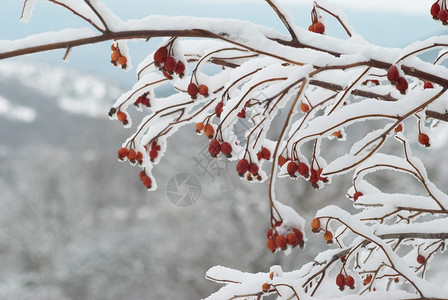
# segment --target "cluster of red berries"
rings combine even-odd
[[[146,106],[146,107],[150,107],[150,99],[148,98],[149,92],[146,92],[137,98],[137,99],[134,103],[134,105],[138,107],[140,104]]]
[[[250,182],[252,180],[252,176],[256,178],[257,180],[261,181],[261,177],[259,173],[259,167],[256,163],[252,162],[248,163],[250,162],[246,159],[244,158],[239,160],[236,166],[236,169],[239,176],[242,177],[247,173],[247,178]]]
[[[139,174],[139,176],[141,180],[143,185],[148,189],[150,189],[152,185],[152,181],[150,177],[147,175],[145,171],[141,171]]]
[[[315,19],[316,22],[314,22],[309,26],[308,30],[315,33],[322,34],[325,32],[325,27],[323,23],[321,22],[319,22]]]
[[[343,291],[344,287],[347,286],[351,289],[354,289],[355,282],[353,277],[349,275],[345,276],[341,273],[339,273],[336,277],[336,285],[338,286],[341,291]]]
[[[314,218],[311,223],[311,226],[312,232],[317,233],[319,233],[321,229],[321,223],[319,218]],[[331,231],[326,230],[324,234],[324,239],[326,240],[327,244],[332,244],[333,242],[333,235]]]
[[[163,46],[156,50],[153,57],[155,64],[163,73],[167,78],[171,79],[173,74],[177,74],[181,79],[184,75],[185,69],[186,69],[185,64],[181,61],[176,61],[173,52],[172,47],[172,43],[167,46]]]
[[[440,1],[436,1],[431,7],[430,12],[432,16],[435,20],[440,20],[444,26],[448,24],[448,11],[445,6],[445,9],[442,9],[438,3]]]
[[[214,137],[215,131],[214,127],[210,124],[208,123],[204,125],[204,123],[200,122],[199,121],[196,125],[196,133],[200,134],[200,133],[204,132],[204,133],[208,139],[212,139]]]
[[[210,142],[208,150],[212,157],[217,157],[218,154],[221,153],[225,155],[228,158],[232,157],[231,152],[232,154],[232,148],[231,144],[227,142],[223,142],[221,143],[215,138]]]
[[[277,227],[281,226],[282,222],[277,222],[274,228],[270,228],[267,232],[267,248],[273,252],[279,249],[283,251],[287,249],[288,245],[294,248],[294,247],[298,246],[303,249],[304,243],[303,238],[303,234],[301,230],[297,228],[289,228],[286,234],[279,234],[277,228]]]
[[[151,145],[151,149],[149,153],[150,158],[151,162],[155,162],[154,161],[158,156],[158,152],[159,152],[161,148],[160,145],[157,144],[157,141],[154,141]]]
[[[271,156],[271,154],[270,150],[264,147],[262,147],[260,151],[257,154],[257,158],[259,161],[263,159],[268,160],[270,160]]]
[[[198,94],[202,95],[203,96],[208,97],[208,87],[205,85],[204,84],[198,85],[192,82],[188,85],[187,91],[189,95],[190,95],[192,99],[196,99]],[[221,113],[222,111],[222,105],[221,107]],[[220,113],[219,114],[220,116]]]
[[[405,77],[400,76],[397,66],[393,65],[388,69],[387,76],[388,80],[394,85],[396,85],[397,90],[401,92],[399,93],[405,94],[405,93],[408,88],[408,83]]]
[[[138,152],[131,148],[132,149],[130,149],[123,147],[118,150],[118,159],[121,161],[125,161],[123,160],[127,159],[133,164],[135,164],[137,162],[140,164],[144,163],[143,162],[143,155],[139,150]]]
[[[424,133],[419,133],[418,137],[418,141],[420,144],[425,146],[428,147],[430,146],[430,140],[428,135]]]
[[[127,65],[127,58],[121,54],[121,53],[118,47],[113,44],[111,46],[112,53],[111,56],[111,63],[115,66],[117,66],[117,64],[122,65],[120,66],[124,69],[126,69]]]

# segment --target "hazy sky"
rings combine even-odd
[[[433,1],[426,0],[334,0],[328,1],[341,7],[348,17],[353,27],[370,42],[384,46],[393,47],[401,47],[414,41],[445,32],[440,25],[433,21],[429,14],[429,8]],[[151,14],[200,16],[207,17],[229,17],[243,19],[268,26],[283,31],[283,27],[270,7],[262,0],[166,0],[162,1],[148,0],[103,0],[117,15],[126,20],[143,17]],[[16,39],[30,34],[70,27],[83,27],[88,26],[77,19],[74,15],[51,3],[39,2],[32,19],[26,24],[19,21],[23,0],[3,0],[0,11],[0,39]],[[68,66],[123,79],[129,85],[135,78],[133,69],[124,76],[122,71],[112,67],[108,62],[110,53],[109,49],[110,43],[79,48],[74,50]],[[312,0],[277,0],[286,6],[293,16],[297,26],[307,27],[310,23],[310,9],[312,5]],[[147,44],[143,43],[130,43],[131,53],[134,57],[134,63],[149,53],[155,46],[155,42]],[[63,65],[60,59],[63,55],[63,50],[54,52],[30,56],[25,59],[41,61]],[[330,34],[338,35],[342,32],[334,26],[328,30]]]

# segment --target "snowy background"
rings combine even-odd
[[[206,173],[197,163],[208,164],[201,153],[207,144],[204,139],[193,134],[194,128],[184,128],[170,141],[171,146],[163,163],[155,171],[160,187],[154,194],[146,192],[138,179],[135,168],[116,162],[116,152],[128,132],[115,122],[108,121],[107,109],[121,93],[130,88],[135,79],[135,71],[123,72],[109,63],[110,42],[74,49],[70,63],[62,62],[63,50],[0,61],[0,299],[159,299],[199,299],[207,296],[219,287],[204,278],[205,271],[216,264],[251,272],[268,271],[271,264],[281,264],[284,270],[293,270],[314,257],[325,246],[323,241],[307,232],[310,239],[305,250],[298,250],[288,257],[281,254],[271,255],[265,247],[265,235],[268,225],[267,187],[242,182],[235,174],[233,164],[221,165],[219,172],[212,167]],[[443,33],[442,29],[431,19],[427,9],[432,1],[378,1],[334,0],[342,7],[357,31],[373,44],[392,47],[402,47],[414,41]],[[140,18],[150,14],[228,17],[244,19],[283,31],[282,25],[264,1],[137,1],[106,1],[106,4],[123,19]],[[39,2],[30,23],[24,24],[18,21],[23,1],[6,1],[0,8],[0,40],[14,39],[45,31],[87,26],[71,14],[51,4]],[[350,177],[339,178],[337,183],[317,192],[301,181],[280,182],[279,190],[292,206],[310,220],[317,210],[331,203],[349,208],[350,202],[343,199]],[[198,202],[187,208],[177,208],[166,199],[165,186],[170,178],[180,172],[192,172],[201,182],[202,192]],[[309,27],[311,1],[281,1],[291,11],[298,26]],[[157,46],[157,41],[129,43],[133,61],[139,61]],[[436,161],[427,160],[429,172],[434,182],[442,187],[448,171],[437,169]],[[387,188],[408,184],[377,178]],[[442,147],[435,148],[433,157],[446,157]],[[329,34],[342,34],[329,27]]]

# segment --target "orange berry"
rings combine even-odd
[[[274,240],[272,239],[268,239],[267,242],[267,247],[270,251],[275,252],[277,247]]]
[[[283,250],[285,250],[287,245],[287,241],[286,237],[282,235],[278,235],[275,241],[278,248],[279,248]]]
[[[402,132],[403,128],[402,124],[399,124],[395,129],[395,131],[396,133],[401,132]]]
[[[137,155],[136,151],[134,149],[130,149],[127,156],[130,161],[134,161],[136,159]]]
[[[147,189],[151,188],[152,184],[152,181],[150,177],[146,175],[141,178],[143,184]]]
[[[279,166],[283,166],[286,162],[287,161],[286,158],[280,155],[278,158],[278,164]]]
[[[333,136],[337,138],[342,138],[342,135],[341,130],[340,130],[333,132],[332,135]]]
[[[269,277],[272,281],[274,277],[274,272],[271,272],[269,275]]]
[[[114,51],[118,50],[114,43],[112,43],[111,46],[111,50]]]
[[[204,128],[204,134],[208,137],[206,138],[212,139],[214,137],[215,131],[212,125],[210,124],[206,124]]]
[[[318,22],[314,24],[314,32],[318,33],[319,34],[323,34],[325,31],[325,27],[323,23],[319,22]]]
[[[324,238],[328,244],[334,243],[333,242],[333,235],[330,231],[326,231],[324,234]]]
[[[298,166],[295,162],[291,161],[290,161],[287,166],[287,171],[291,177],[295,177],[295,172],[297,171],[298,167]]]
[[[118,59],[118,63],[123,66],[125,66],[127,62],[127,58],[124,56],[120,56]]]
[[[140,151],[137,153],[136,160],[140,165],[143,161],[143,155]]]
[[[123,147],[124,148],[120,148],[118,151],[118,157],[121,161],[122,160],[126,157],[127,157],[128,153],[128,149]]]
[[[292,247],[294,247],[298,245],[299,241],[295,233],[290,233],[286,236],[287,244],[294,246]]]
[[[202,84],[202,86],[201,84],[198,88],[199,95],[200,94],[204,96],[208,96],[208,88],[207,86]]]
[[[122,111],[118,111],[117,114],[117,118],[119,121],[124,123],[127,119],[127,115],[123,112]]]
[[[372,278],[372,275],[367,275],[367,277],[363,280],[363,284],[366,285],[367,285],[371,282]]]
[[[320,228],[321,224],[320,219],[316,218],[314,218],[311,223],[311,228],[313,232],[318,232]]]
[[[308,28],[309,31],[311,32],[315,32],[314,26],[312,23]]]
[[[263,283],[262,287],[262,291],[265,292],[267,292],[270,288],[270,284],[268,283]]]
[[[303,102],[300,104],[300,110],[305,113],[308,112],[310,108],[308,104]]]
[[[199,133],[204,129],[204,124],[201,122],[200,122],[196,124],[196,132]]]
[[[111,55],[111,60],[115,62],[117,62],[121,54],[120,53],[117,49],[116,51],[113,51]]]

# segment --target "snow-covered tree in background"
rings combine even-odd
[[[402,49],[389,49],[370,44],[355,32],[342,12],[325,1],[314,1],[309,29],[294,27],[291,15],[274,0],[265,0],[287,28],[288,36],[267,28],[244,21],[180,17],[150,16],[141,20],[123,21],[98,0],[47,0],[72,12],[90,24],[94,29],[68,29],[57,32],[48,32],[14,41],[0,41],[0,59],[56,49],[66,49],[65,59],[75,47],[112,40],[111,63],[126,70],[132,68],[128,40],[165,37],[164,41],[137,66],[137,84],[116,101],[109,113],[110,118],[122,122],[126,128],[133,125],[128,111],[134,108],[143,113],[142,120],[118,152],[118,158],[142,168],[138,176],[149,191],[158,188],[151,169],[162,160],[169,143],[168,138],[186,124],[210,141],[209,152],[212,157],[236,161],[236,172],[244,180],[269,183],[266,199],[270,205],[270,227],[267,233],[268,250],[288,253],[304,246],[306,240],[303,235],[305,220],[291,208],[282,204],[281,191],[276,191],[276,180],[283,177],[306,181],[318,190],[329,184],[337,184],[337,175],[353,172],[353,183],[346,196],[360,212],[353,215],[336,206],[330,206],[318,211],[311,223],[312,232],[321,233],[331,249],[318,253],[314,260],[296,271],[284,272],[276,265],[267,273],[251,274],[216,266],[208,271],[206,278],[227,284],[207,299],[258,299],[274,294],[281,299],[335,298],[347,296],[374,299],[385,296],[402,299],[447,298],[448,290],[424,279],[434,254],[443,253],[448,235],[448,197],[431,182],[421,160],[411,154],[413,145],[431,148],[433,127],[448,120],[448,69],[442,64],[448,56],[448,36],[439,36],[414,43]],[[387,193],[365,179],[367,174],[388,171],[398,176],[411,175],[420,183],[422,193],[413,195],[414,187],[397,193]],[[427,7],[435,21],[446,26],[448,19],[446,0],[440,0]],[[345,40],[327,36],[325,17],[335,18],[348,36]],[[21,19],[27,22],[38,0],[26,0]],[[418,55],[440,48],[439,56],[432,62],[423,61]],[[156,88],[164,85],[172,86],[172,94],[164,98],[158,97]],[[248,129],[243,139],[235,134],[235,124],[243,121]],[[344,143],[347,151],[341,155],[332,151],[332,143]],[[371,132],[356,139],[349,134],[365,127]],[[270,128],[273,122],[283,124],[273,140]],[[219,66],[210,71],[205,65]]]

